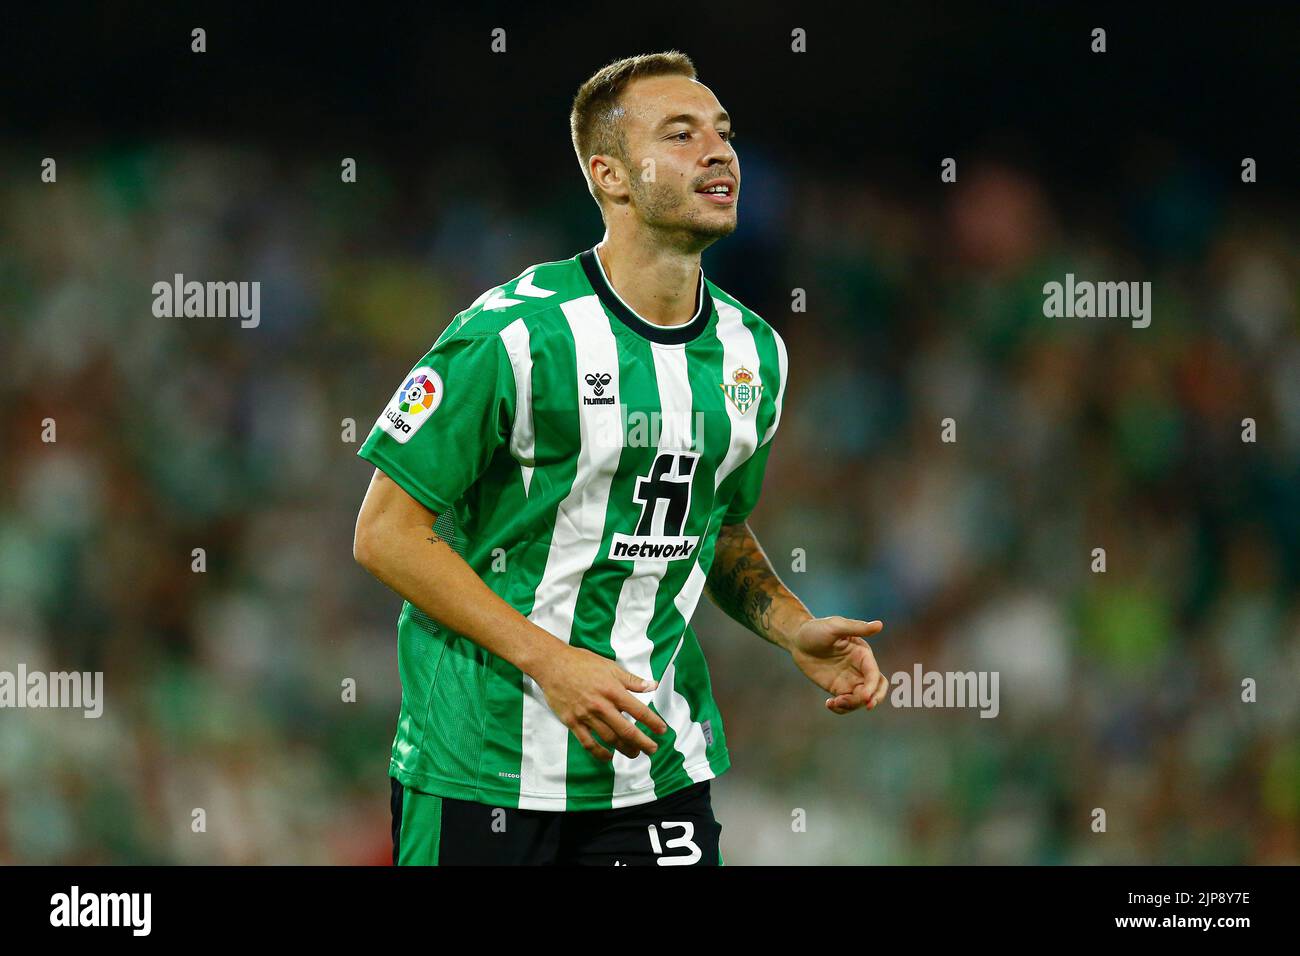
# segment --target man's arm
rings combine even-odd
[[[839,715],[863,706],[874,710],[889,689],[888,679],[881,673],[865,637],[878,633],[884,627],[880,621],[866,622],[835,616],[817,619],[781,581],[746,521],[722,526],[717,537],[713,562],[705,584],[705,592],[725,613],[768,641],[788,651],[807,677],[834,695],[825,702],[828,709]]]
[[[573,648],[531,622],[492,591],[450,545],[432,530],[437,516],[376,469],[358,515],[353,544],[354,559],[387,586],[446,627],[466,637],[533,677],[546,695],[549,706],[590,752],[601,759],[612,760],[612,755],[592,737],[630,757],[655,751],[658,745],[621,714],[628,713],[659,735],[668,729],[660,717],[630,693],[653,690],[655,683],[627,673],[613,661],[585,650]]]
[[[729,616],[765,639],[787,650],[792,636],[803,622],[813,618],[811,612],[780,580],[763,549],[746,522],[722,526],[717,538],[713,563],[705,585],[706,594]]]

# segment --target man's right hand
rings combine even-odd
[[[587,650],[560,644],[533,676],[542,690],[551,709],[593,757],[605,761],[613,760],[610,745],[629,758],[656,752],[659,745],[625,717],[625,712],[658,736],[667,732],[667,725],[651,708],[632,695],[653,690],[658,683],[630,674],[615,662]]]
[[[443,625],[530,674],[542,688],[549,706],[596,759],[612,761],[611,746],[630,758],[655,752],[658,745],[622,714],[626,713],[657,735],[668,732],[663,720],[632,694],[654,690],[656,683],[629,674],[613,661],[586,650],[571,647],[529,621],[492,591],[449,543],[432,531],[437,515],[411,497],[401,486],[376,469],[359,515],[352,550],[357,561],[383,583]]]

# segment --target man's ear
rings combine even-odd
[[[598,190],[608,198],[617,202],[625,200],[630,192],[627,169],[617,157],[610,155],[598,154],[592,156],[589,161],[589,170]]]

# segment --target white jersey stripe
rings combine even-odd
[[[582,578],[596,559],[602,539],[611,481],[619,462],[620,446],[594,437],[621,428],[619,405],[588,405],[581,402],[584,374],[605,371],[613,377],[606,386],[619,396],[619,367],[616,340],[599,299],[594,295],[571,300],[561,305],[575,343],[578,405],[581,442],[572,489],[558,506],[546,564],[536,591],[530,620],[566,643],[570,642],[574,613]],[[549,708],[542,690],[529,676],[524,675],[519,809],[565,810],[569,730]]]
[[[691,720],[689,703],[675,688],[676,660],[684,641],[684,630],[654,693],[657,708],[676,735],[675,746],[683,756],[683,768],[694,783],[712,778],[714,774],[707,760],[707,745],[701,723]],[[698,574],[701,586],[694,591],[696,601],[702,589],[704,576],[696,563],[692,568],[687,584],[675,599],[679,612],[683,606],[682,597],[689,589]]]
[[[651,656],[654,646],[647,636],[655,605],[655,599],[660,581],[668,562],[637,560],[633,572],[624,580],[619,596],[610,638],[617,664],[632,674],[653,679],[651,668]],[[653,786],[650,757],[642,752],[632,759],[616,751],[613,755],[614,784],[611,804],[615,808],[641,802],[646,792]],[[654,692],[633,693],[642,703],[649,703],[654,697]]]
[[[677,747],[683,755],[685,768],[694,782],[714,776],[705,756],[707,746],[701,724],[690,720],[689,707],[681,696],[675,692],[676,658],[681,646],[680,640],[656,690],[656,705],[677,734]],[[715,298],[718,320],[716,334],[723,347],[723,378],[741,365],[759,375],[758,351],[754,336],[742,320],[739,309]],[[756,405],[743,415],[727,400],[726,405],[731,421],[728,452],[714,474],[714,493],[725,478],[753,454],[757,446]],[[698,552],[689,576],[673,602],[683,621],[689,623],[703,591],[706,576],[700,567]],[[702,541],[710,531],[706,528],[702,535]]]
[[[707,745],[701,723],[691,720],[689,704],[675,689],[676,659],[684,640],[685,627],[656,690],[656,706],[662,708],[660,712],[676,733],[676,746],[683,756],[684,768],[694,783],[711,778],[714,774],[707,762]],[[706,577],[699,565],[697,558],[684,585],[674,599],[674,603],[683,620],[688,624],[703,590]]]
[[[779,383],[775,403],[774,417],[760,444],[765,445],[774,436],[780,421],[784,396],[788,375],[788,357],[785,343],[779,334],[773,328],[772,332],[778,355]]]
[[[716,333],[723,347],[723,377],[726,382],[734,370],[742,365],[753,373],[757,381],[761,383],[758,349],[752,332],[744,323],[739,310],[725,301],[715,300],[718,317]],[[725,401],[724,405],[730,417],[731,431],[730,445],[726,457],[719,465],[715,474],[715,489],[733,471],[752,455],[758,446],[757,424],[758,404],[752,405],[742,415],[731,401]]]
[[[669,565],[667,561],[638,559],[623,584],[616,609],[611,642],[618,664],[631,673],[653,679],[650,660],[655,645],[649,637],[658,590]],[[658,389],[661,429],[657,446],[659,450],[692,450],[693,441],[690,422],[693,399],[685,349],[656,349],[652,351]],[[652,702],[677,736],[677,748],[682,752],[688,770],[695,765],[707,766],[702,731],[691,725],[689,704],[673,690],[671,679],[653,691],[634,695],[644,703]],[[616,751],[613,761],[615,780],[612,807],[636,804],[653,785],[650,759],[645,753],[630,759]],[[683,737],[693,742],[697,736],[700,749],[683,749]]]
[[[509,446],[510,453],[520,464],[525,496],[528,495],[535,464],[535,436],[533,422],[532,395],[532,362],[528,327],[523,319],[517,319],[500,331],[512,368],[516,390],[516,411]]]

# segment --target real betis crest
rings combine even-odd
[[[764,386],[753,382],[754,374],[741,365],[732,374],[733,381],[729,383],[719,383],[727,397],[742,415],[746,413],[749,407],[758,402]]]

